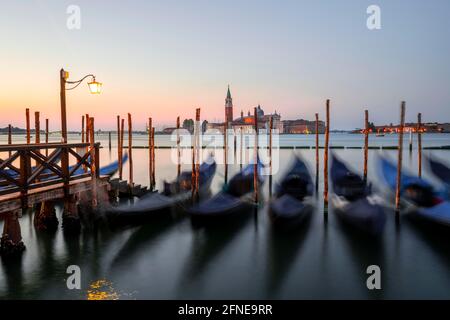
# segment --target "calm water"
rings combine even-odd
[[[315,147],[315,137],[313,134],[307,135],[293,134],[291,135],[279,135],[279,138],[273,140],[279,144],[279,146],[298,147],[302,147],[306,146]],[[362,135],[358,134],[336,133],[331,133],[330,146],[362,147],[364,142]],[[435,146],[450,146],[450,134],[439,134],[429,133],[422,135],[423,145],[428,147]],[[397,146],[398,142],[398,138],[397,134],[388,134],[383,137],[377,137],[372,134],[369,140],[369,146]],[[166,135],[155,135],[155,146],[176,146],[176,136]],[[144,134],[133,134],[133,146],[148,146],[148,136]],[[95,137],[96,141],[100,141],[104,147],[108,146],[108,134],[100,134]],[[12,139],[13,143],[25,143],[25,135],[13,135]],[[69,142],[80,142],[81,138],[79,134],[69,134]],[[49,136],[49,142],[57,142],[61,141],[61,137],[55,134]],[[254,138],[249,135],[244,135],[247,145],[253,145]],[[7,135],[0,135],[0,144],[7,144]],[[112,133],[112,147],[117,147],[117,136]],[[223,137],[220,135],[215,136],[218,145],[223,145]],[[407,146],[410,138],[408,132],[404,136],[405,147]],[[319,135],[320,146],[324,144],[324,135]],[[415,147],[417,136],[413,135],[412,140]],[[128,139],[125,133],[124,140],[124,144],[128,145]],[[207,136],[209,140],[205,139],[204,144],[213,139],[212,136]],[[260,138],[260,146],[267,140],[264,138]],[[233,138],[229,137],[229,144],[232,145]],[[241,137],[236,135],[238,145]],[[41,142],[45,138],[41,135]],[[33,143],[34,137],[31,138]]]
[[[326,223],[319,198],[318,207],[309,224],[294,234],[275,234],[269,224],[265,206],[241,224],[231,228],[206,230],[192,228],[189,219],[181,219],[169,223],[159,222],[149,225],[116,231],[103,230],[82,232],[79,237],[66,238],[60,229],[54,234],[38,233],[33,227],[31,214],[25,214],[21,219],[23,240],[27,248],[21,259],[9,260],[2,258],[0,268],[0,298],[66,299],[109,298],[132,299],[234,299],[241,298],[256,299],[273,298],[277,299],[330,298],[382,299],[399,298],[439,298],[450,299],[450,264],[449,237],[420,227],[403,216],[398,227],[391,212],[384,233],[377,241],[355,233],[337,220],[331,208]],[[176,176],[175,166],[170,162],[170,149],[158,149],[156,153],[158,187],[164,179],[170,180]],[[136,183],[148,185],[148,150],[134,149],[134,179]],[[366,289],[366,267],[373,264],[380,265],[382,273],[382,290],[374,292]],[[82,290],[68,290],[66,286],[66,267],[73,264],[81,266]],[[336,150],[337,154],[349,162],[356,169],[362,171],[362,150]],[[361,145],[362,137],[358,135],[332,135],[332,145]],[[425,145],[450,145],[449,135],[425,135]],[[274,176],[274,183],[281,176],[293,154],[294,150],[280,150],[281,166],[279,174]],[[285,143],[314,145],[313,136],[287,136]],[[105,164],[116,159],[116,149],[103,148],[101,152],[101,163]],[[378,184],[374,167],[374,158],[380,151],[370,150],[369,179]],[[417,164],[416,153],[404,152],[405,165],[415,171]],[[219,165],[212,188],[215,193],[223,183],[223,167]],[[313,169],[314,150],[297,150],[308,162]],[[384,139],[388,145],[396,145],[395,135],[381,138],[371,137],[371,145]],[[450,151],[435,150],[424,152],[443,159],[449,159]],[[230,175],[240,169],[237,165],[230,167]],[[145,146],[146,136],[135,138]],[[383,151],[393,157],[396,151]],[[268,200],[268,183],[264,191]],[[127,179],[128,166],[123,170]],[[168,135],[156,138],[163,141]],[[99,137],[104,145],[106,141]]]

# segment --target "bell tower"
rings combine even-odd
[[[234,121],[233,120],[233,107],[231,94],[229,84],[227,94],[225,101],[225,121],[230,122]]]

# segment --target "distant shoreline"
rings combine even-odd
[[[337,134],[363,135],[363,133],[359,132],[346,131],[342,131],[330,131],[330,133]],[[278,135],[286,136],[293,135],[298,135],[309,136],[316,135],[313,133],[279,133]],[[117,131],[102,131],[100,132],[96,132],[96,135],[108,135],[109,133],[117,135]],[[449,134],[450,132],[423,132],[422,135],[431,134]],[[138,135],[147,135],[147,132],[139,131],[134,131],[131,133]],[[168,133],[160,131],[161,132],[155,132],[156,135],[164,135],[169,136],[173,133]],[[14,132],[13,130],[12,135],[26,135],[26,132]],[[68,132],[69,135],[81,135],[81,132]],[[61,132],[49,132],[49,135],[61,135]],[[0,136],[7,136],[9,132],[0,132]],[[384,133],[383,136],[394,135],[398,133]],[[31,130],[30,135],[35,135],[35,132]],[[373,132],[368,135],[378,135],[377,133]],[[45,130],[43,133],[41,130],[40,134],[45,136]],[[324,135],[324,133],[319,133],[319,135]],[[409,134],[406,131],[405,134]],[[124,132],[127,134],[127,131]]]

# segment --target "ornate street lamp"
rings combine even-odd
[[[69,73],[62,68],[60,71],[60,90],[61,112],[61,123],[62,127],[61,129],[62,133],[62,137],[63,143],[67,143],[67,129],[66,106],[66,90],[72,90],[79,86],[86,78],[91,78],[91,82],[88,83],[89,90],[93,94],[99,94],[101,91],[102,83],[96,81],[95,75],[90,74],[85,76],[79,80],[75,81],[68,81]],[[66,84],[74,85],[71,87],[66,89]]]
[[[88,83],[88,84],[91,94],[100,94],[102,86],[102,83],[98,82],[95,81],[95,77],[93,77],[93,81]]]

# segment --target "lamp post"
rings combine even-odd
[[[93,94],[99,94],[101,91],[102,83],[97,82],[94,75],[90,74],[85,76],[79,80],[75,81],[68,81],[69,73],[62,68],[60,71],[60,91],[61,113],[61,125],[62,137],[63,143],[67,143],[67,127],[66,104],[66,90],[72,90],[79,86],[86,78],[91,78],[91,82],[88,83],[89,90]],[[66,89],[66,84],[74,85],[71,87]]]

